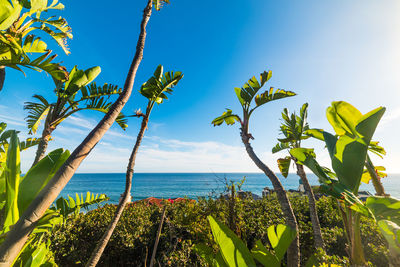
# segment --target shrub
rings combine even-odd
[[[205,243],[211,246],[215,246],[206,217],[210,214],[227,225],[231,215],[229,211],[229,199],[219,199],[200,199],[196,202],[185,201],[168,204],[166,216],[156,255],[156,262],[163,266],[204,266],[205,262],[194,252],[194,244]],[[145,261],[149,262],[161,214],[161,208],[155,205],[149,205],[141,202],[127,206],[102,257],[99,266],[144,266]],[[52,244],[51,248],[55,255],[56,262],[61,266],[79,266],[84,265],[111,219],[115,210],[115,205],[105,205],[104,207],[94,210],[70,220],[64,225],[55,230],[51,236]],[[236,229],[234,229],[251,250],[254,245],[255,241],[260,239],[268,247],[267,230],[269,226],[284,223],[284,218],[276,197],[272,195],[260,200],[255,200],[248,198],[236,199],[234,204]],[[346,251],[346,241],[341,220],[336,207],[336,202],[326,197],[321,197],[317,202],[323,237],[326,244],[326,253],[317,253],[318,257],[329,262],[344,264],[348,262]],[[291,193],[290,197],[299,225],[302,261],[303,265],[310,256],[314,254],[312,228],[308,208],[307,197]],[[386,243],[372,220],[362,219],[362,237],[367,258],[374,266],[388,266]]]

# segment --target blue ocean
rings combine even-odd
[[[168,198],[187,197],[193,199],[201,197],[215,196],[224,191],[226,182],[232,181],[237,182],[245,177],[245,181],[242,187],[243,190],[252,192],[260,196],[264,187],[272,188],[272,185],[268,178],[262,173],[135,173],[133,179],[133,185],[131,193],[133,202],[134,201],[150,197],[163,198]],[[74,175],[60,195],[65,196],[69,195],[74,197],[76,193],[85,195],[87,191],[94,193],[104,193],[109,197],[111,203],[117,203],[125,187],[125,173],[81,173]],[[389,174],[383,181],[386,192],[395,197],[400,198],[400,174]],[[278,176],[281,180],[286,190],[291,189],[297,189],[299,184],[299,177],[295,174],[289,174],[288,178],[285,178],[279,174]],[[375,192],[372,184],[362,184],[360,190],[366,190],[374,194]],[[318,185],[318,181],[315,175],[308,173],[308,179],[312,185]]]

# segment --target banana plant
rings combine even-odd
[[[13,132],[19,133],[18,131],[12,130],[6,130],[7,126],[7,124],[3,122],[0,122],[0,164],[6,162],[8,146],[9,146],[9,140]],[[26,140],[19,143],[20,147],[19,146],[20,151],[23,151],[33,146],[35,146],[39,144],[40,140],[40,138],[27,138]]]
[[[251,116],[256,109],[269,102],[297,95],[293,92],[280,89],[275,89],[271,87],[265,91],[259,94],[259,91],[272,76],[272,71],[264,71],[260,76],[259,80],[254,76],[246,82],[242,88],[236,88],[234,89],[242,109],[242,117],[233,113],[231,109],[227,109],[222,115],[214,119],[211,123],[215,126],[223,125],[224,121],[227,125],[232,125],[239,121],[240,125],[240,133],[242,141],[249,156],[259,169],[263,171],[272,183],[277,196],[286,219],[287,224],[298,232],[298,227],[296,218],[285,190],[279,179],[271,169],[266,164],[265,165],[255,153],[250,143],[250,139],[254,139],[254,138],[249,131],[249,123]],[[288,252],[288,266],[299,266],[300,262],[300,255],[299,240],[298,234]]]
[[[43,96],[37,95],[32,96],[38,101],[34,102],[26,102],[24,108],[28,113],[26,120],[30,135],[36,133],[42,121],[44,121],[44,125],[41,137],[33,164],[34,165],[45,155],[49,141],[53,132],[62,121],[74,114],[85,110],[89,110],[107,113],[113,103],[110,99],[111,96],[120,94],[122,90],[116,86],[107,83],[102,86],[97,86],[95,82],[91,82],[100,74],[101,70],[98,66],[90,68],[84,71],[79,69],[75,66],[69,73],[69,79],[64,83],[57,81],[55,83],[56,87],[55,91],[56,101],[52,103]],[[116,120],[119,126],[124,130],[127,126],[127,120],[121,112]]]
[[[148,125],[150,115],[155,104],[160,105],[168,98],[167,94],[172,94],[174,88],[183,77],[183,73],[178,71],[163,72],[163,66],[159,65],[156,69],[152,77],[149,78],[141,87],[139,91],[142,96],[146,97],[149,100],[144,114],[138,109],[133,117],[137,117],[142,118],[141,126],[135,144],[128,162],[126,176],[125,189],[119,202],[113,219],[110,223],[106,231],[97,245],[86,265],[87,266],[96,266],[110,238],[128,201],[131,189],[136,156]]]
[[[308,106],[307,102],[301,106],[299,116],[292,112],[291,115],[286,107],[282,113],[282,123],[280,127],[280,132],[285,137],[278,139],[279,143],[272,149],[272,153],[276,153],[286,149],[289,155],[289,156],[278,159],[278,166],[283,176],[287,178],[292,161],[295,162],[297,173],[301,180],[309,200],[310,217],[311,219],[313,229],[314,243],[316,249],[320,248],[324,248],[324,242],[322,236],[320,224],[317,210],[315,197],[312,189],[308,181],[303,165],[296,163],[296,160],[289,154],[289,150],[293,148],[297,148],[301,147],[301,141],[311,137],[304,134],[309,128],[307,121]]]
[[[350,258],[351,264],[358,265],[365,265],[366,263],[361,241],[360,228],[360,216],[363,215],[374,217],[372,213],[357,197],[369,146],[373,135],[378,124],[386,109],[381,106],[363,115],[359,112],[356,112],[356,108],[345,101],[333,102],[327,110],[327,118],[330,123],[339,134],[336,136],[327,132],[323,131],[322,134],[330,156],[332,168],[335,173],[327,173],[325,169],[319,165],[315,158],[315,154],[312,149],[300,148],[294,148],[290,150],[290,154],[301,164],[305,165],[318,177],[324,191],[338,199],[339,203],[339,209],[341,213],[344,226],[349,245],[348,253]]]
[[[385,192],[384,188],[382,184],[381,179],[387,177],[387,174],[383,171],[387,170],[382,166],[374,166],[371,159],[369,154],[367,154],[364,171],[362,176],[361,181],[367,184],[372,181],[373,185],[378,196],[388,196]],[[368,151],[382,158],[386,153],[385,149],[379,145],[379,142],[371,140],[368,147]],[[307,129],[304,134],[307,136],[310,136],[322,141],[324,141],[324,136],[323,134],[324,130],[320,129]],[[333,122],[332,125],[334,129],[337,136],[344,135],[353,136],[353,133],[345,127],[338,126],[338,124]],[[342,116],[346,116],[346,113],[352,113],[359,117],[362,115],[359,110],[350,105],[347,107],[348,111],[347,110],[345,114],[342,110]],[[340,120],[340,118],[335,119],[332,114],[327,114],[328,120],[334,121],[335,120]],[[354,123],[354,121],[349,121],[345,123]]]
[[[70,54],[66,42],[68,38],[72,38],[71,29],[64,18],[55,16],[43,17],[41,14],[51,10],[59,10],[64,9],[64,5],[55,0],[48,6],[48,1],[30,1],[8,0],[0,0],[0,91],[3,87],[5,76],[5,67],[9,67],[23,72],[21,66],[40,71],[44,71],[51,75],[56,80],[64,81],[68,78],[68,74],[65,68],[58,63],[52,62],[57,55],[51,55],[52,51],[47,49],[47,43],[38,36],[34,34],[35,32],[47,35],[52,39],[56,41],[66,54]],[[33,53],[40,55],[32,59],[29,55]]]
[[[280,224],[276,226],[273,225],[268,228],[267,233],[270,245],[271,245],[272,251],[267,249],[260,240],[256,241],[255,247],[250,251],[242,240],[230,229],[225,225],[217,220],[212,216],[207,216],[211,228],[213,237],[219,248],[218,252],[214,254],[212,247],[208,246],[205,244],[196,244],[195,247],[197,254],[203,258],[209,266],[227,266],[231,267],[246,266],[257,266],[256,261],[267,267],[280,267],[285,254],[291,243],[296,237],[296,232],[290,227],[286,225]]]
[[[0,186],[0,212],[1,216],[0,229],[0,243],[3,242],[9,231],[19,218],[24,212],[32,201],[48,182],[59,168],[70,155],[69,151],[61,149],[57,149],[51,152],[33,167],[27,171],[25,175],[21,177],[20,162],[20,152],[21,144],[18,139],[17,132],[13,130],[9,130],[9,140],[7,150],[6,161],[1,163]],[[62,198],[58,199],[53,207],[47,210],[44,216],[39,220],[31,234],[29,240],[25,245],[19,256],[14,263],[15,266],[42,266],[42,264],[53,264],[50,255],[49,242],[44,240],[45,235],[49,233],[55,226],[62,223],[71,214],[78,214],[81,208],[87,208],[91,205],[104,201],[108,199],[105,195],[95,195],[88,192],[85,197],[77,195],[76,201],[69,196],[69,202]]]

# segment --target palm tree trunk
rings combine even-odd
[[[296,267],[300,266],[300,250],[298,228],[298,224],[286,192],[279,179],[268,167],[258,158],[254,151],[249,142],[249,135],[242,131],[241,134],[242,141],[245,146],[247,153],[259,169],[263,171],[272,183],[282,210],[286,219],[286,223],[296,231],[296,237],[289,247],[287,253],[287,267]]]
[[[146,35],[146,27],[151,15],[152,7],[152,0],[148,0],[147,6],[144,11],[140,29],[140,33],[136,48],[135,55],[132,62],[125,82],[123,91],[107,113],[103,118],[78,147],[74,151],[49,182],[40,192],[7,235],[4,242],[0,245],[0,267],[5,266],[10,266],[24,245],[31,231],[35,228],[36,224],[48,208],[54,201],[65,186],[69,181],[81,163],[88,155],[95,146],[101,139],[113,123],[130,97],[137,70],[143,57],[143,53]]]
[[[366,166],[367,170],[369,173],[375,189],[376,191],[376,195],[381,196],[387,196],[387,195],[384,190],[384,188],[377,173],[376,174],[375,168],[371,160],[367,154],[367,158],[365,166]]]
[[[46,153],[48,145],[48,143],[51,137],[51,135],[54,129],[50,128],[45,126],[44,130],[43,130],[40,142],[39,142],[34,161],[31,167],[32,167],[38,163],[41,159],[43,159]]]
[[[310,217],[311,219],[313,230],[314,240],[314,244],[316,249],[320,248],[324,249],[324,242],[322,236],[321,230],[316,204],[315,196],[306,176],[303,165],[297,164],[296,162],[297,173],[300,178],[301,178],[304,188],[309,200]]]
[[[6,74],[5,69],[5,67],[4,66],[0,66],[0,92],[3,88],[3,87],[5,79]]]
[[[137,153],[144,135],[145,130],[146,130],[149,118],[147,114],[143,118],[140,130],[138,135],[128,163],[126,175],[126,181],[125,190],[121,199],[118,205],[113,219],[109,225],[106,231],[98,243],[85,267],[92,267],[96,266],[101,257],[102,254],[111,237],[114,230],[117,224],[128,201],[131,190],[132,184],[132,179],[134,171],[135,162]]]

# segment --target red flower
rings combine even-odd
[[[170,202],[172,205],[174,202],[174,200],[170,198],[169,197],[168,202]]]

